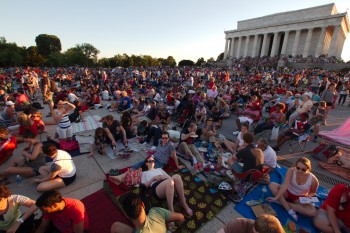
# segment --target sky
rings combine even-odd
[[[232,30],[237,28],[237,21],[264,16],[271,14],[317,6],[332,3],[331,1],[319,0],[301,0],[287,1],[267,0],[263,1],[259,0],[242,1],[232,0],[178,0],[174,1],[166,0],[130,0],[126,1],[110,0],[69,0],[53,1],[33,0],[29,1],[11,0],[0,0],[0,37],[5,37],[8,42],[14,42],[19,46],[35,46],[35,37],[40,34],[50,34],[58,36],[61,41],[63,51],[82,43],[89,43],[100,50],[99,58],[106,57],[111,57],[117,54],[151,55],[152,57],[163,58],[173,56],[177,62],[183,59],[189,59],[195,61],[201,57],[208,60],[211,56],[216,59],[219,54],[224,51],[225,43],[225,30]],[[347,11],[350,7],[350,0],[336,0],[335,3],[339,13]],[[350,60],[350,33],[345,42],[342,57],[345,61]]]

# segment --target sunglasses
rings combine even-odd
[[[155,160],[148,160],[145,162],[150,163],[155,163]]]
[[[307,170],[308,169],[297,167],[295,168],[298,170],[302,170],[300,171],[306,172]]]

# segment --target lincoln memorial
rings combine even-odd
[[[347,12],[338,14],[335,3],[325,5],[299,10],[274,14],[257,18],[239,21],[236,30],[225,31],[226,44],[225,45],[224,58],[237,58],[250,56],[255,57],[289,55],[295,56],[302,55],[303,57],[312,56],[318,57],[322,55],[334,56],[340,58],[345,40],[350,29],[349,21]]]

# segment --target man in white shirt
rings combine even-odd
[[[277,157],[276,153],[268,144],[265,138],[260,138],[258,141],[257,147],[261,149],[263,151],[264,157],[264,164],[270,165],[272,168],[276,168],[277,164]]]

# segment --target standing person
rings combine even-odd
[[[111,233],[123,233],[144,232],[148,232],[165,233],[168,231],[166,226],[167,222],[180,222],[184,221],[184,217],[181,213],[171,212],[165,209],[157,207],[151,208],[147,215],[145,209],[145,205],[137,195],[132,193],[127,196],[124,200],[122,204],[122,208],[127,217],[131,219],[135,228],[134,229],[130,226],[120,222],[114,222],[111,228]]]
[[[313,220],[314,224],[316,228],[325,233],[334,233],[332,232],[338,233],[343,232],[350,233],[350,221],[349,223],[350,215],[350,187],[343,184],[338,184],[331,189],[326,199],[321,206],[316,217]]]
[[[73,183],[76,178],[76,168],[74,163],[70,154],[65,151],[57,149],[55,145],[49,144],[44,146],[42,150],[47,156],[53,160],[52,166],[43,166],[39,168],[39,172],[41,177],[37,178],[33,178],[33,182],[39,183],[37,187],[37,191],[42,192],[55,189],[61,188]]]
[[[80,200],[69,198],[63,198],[60,192],[53,190],[43,193],[36,201],[36,205],[43,213],[42,220],[36,232],[37,233],[51,232],[72,233],[87,233],[89,228],[89,221],[87,213],[84,204]]]
[[[294,167],[289,168],[284,179],[283,184],[279,184],[272,182],[268,185],[274,197],[267,198],[268,201],[279,201],[288,213],[296,221],[298,220],[298,216],[296,212],[298,212],[307,216],[315,217],[317,215],[317,211],[315,207],[311,204],[301,204],[298,197],[311,197],[315,196],[319,183],[318,179],[311,172],[311,163],[309,159],[302,157],[297,160]]]
[[[237,218],[232,220],[225,225],[224,228],[220,229],[217,233],[285,233],[284,229],[279,221],[275,216],[266,214],[262,214],[258,216],[257,217],[255,221],[251,219],[241,218]]]
[[[340,94],[339,101],[338,99],[338,104],[339,106],[342,101],[342,106],[343,106],[349,93],[350,88],[349,81],[343,83],[339,94]]]
[[[6,186],[0,185],[0,214],[1,218],[0,223],[0,233],[23,233],[32,232],[34,225],[34,212],[38,209],[35,205],[35,201],[27,197],[20,195],[11,194],[10,190]],[[29,209],[24,213],[22,215],[20,208],[23,206]]]
[[[324,91],[323,92],[321,97],[321,101],[325,101],[326,103],[326,113],[324,117],[324,122],[323,120],[324,125],[327,125],[326,122],[329,113],[332,107],[334,99],[335,94],[335,90],[336,86],[334,83],[331,83],[328,88]]]
[[[52,81],[48,77],[47,71],[43,71],[41,75],[43,78],[42,77],[42,82],[43,94],[44,100],[43,104],[52,102],[53,98],[54,91],[52,86],[51,83]]]
[[[53,110],[53,102],[50,103],[50,106],[51,112],[55,121],[58,125],[56,130],[60,140],[62,140],[71,141],[72,137],[72,126],[71,122],[69,118],[69,110],[74,109],[77,107],[73,104],[68,102],[69,101],[64,101],[60,100],[57,104],[57,109]]]

